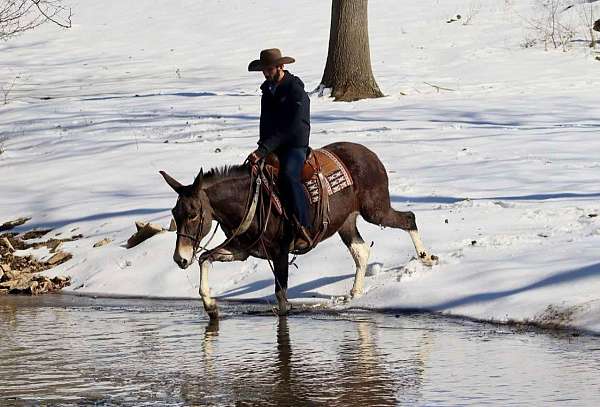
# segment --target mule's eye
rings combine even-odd
[[[189,213],[188,218],[190,221],[194,221],[198,219],[199,218],[199,214],[190,214]]]

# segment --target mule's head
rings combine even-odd
[[[194,181],[193,185],[183,185],[163,171],[159,171],[168,184],[179,196],[175,206],[172,210],[173,215],[177,228],[177,238],[175,250],[173,258],[180,268],[185,269],[192,263],[195,251],[199,246],[202,239],[210,232],[212,220],[212,211],[208,197],[202,187],[203,172],[201,170]]]

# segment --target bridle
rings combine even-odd
[[[206,250],[206,248],[210,243],[214,237],[220,224],[218,223],[212,235],[205,245],[201,246],[202,239],[201,235],[204,225],[205,215],[205,211],[203,210],[203,206],[201,203],[200,210],[200,221],[196,231],[195,235],[188,234],[177,231],[177,236],[187,238],[193,241],[193,253],[192,258],[190,262],[191,263],[197,258],[197,254],[199,249]]]

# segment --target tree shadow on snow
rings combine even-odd
[[[45,222],[32,222],[16,228],[12,231],[19,233],[23,231],[37,229],[56,229],[73,224],[75,227],[77,223],[81,222],[96,221],[116,218],[119,217],[129,217],[153,214],[170,211],[170,208],[142,208],[138,209],[135,209],[119,211],[98,213],[86,216]]]
[[[539,201],[570,198],[579,199],[592,199],[600,197],[600,193],[548,193],[546,194],[536,194],[517,196],[502,196],[479,198],[469,198],[473,201],[491,200],[504,201]],[[441,196],[410,196],[392,195],[390,198],[391,202],[396,203],[404,203],[409,202],[414,203],[437,204],[452,204],[466,200],[468,198],[464,198]]]
[[[173,92],[171,93],[160,93],[138,94],[134,94],[112,95],[101,96],[85,97],[80,100],[85,101],[98,101],[120,99],[146,98],[150,97],[165,96],[188,97],[196,97],[219,96],[229,96],[234,97],[257,96],[253,94],[239,93],[228,93],[220,94],[212,92]]]
[[[435,311],[443,311],[452,308],[467,305],[489,302],[514,295],[529,291],[533,291],[539,289],[550,286],[571,283],[576,281],[594,278],[600,278],[600,262],[592,265],[578,269],[561,272],[552,276],[544,278],[536,282],[514,289],[488,292],[484,293],[474,294],[457,299],[437,304],[427,308]]]

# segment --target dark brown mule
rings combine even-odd
[[[328,145],[323,147],[337,156],[347,168],[354,181],[353,185],[331,196],[328,228],[323,236],[323,240],[337,232],[351,253],[356,265],[355,279],[350,295],[355,298],[363,293],[365,271],[369,255],[369,247],[362,238],[356,226],[356,220],[359,213],[368,223],[405,230],[410,234],[419,258],[429,266],[437,260],[424,247],[419,237],[414,213],[396,211],[391,207],[388,186],[388,178],[384,166],[373,152],[359,144],[343,142]],[[200,242],[210,231],[212,220],[218,221],[227,237],[231,238],[246,215],[248,202],[253,189],[250,167],[243,165],[211,170],[204,176],[201,170],[192,185],[184,186],[164,172],[160,171],[167,183],[180,195],[172,211],[177,227],[177,239],[174,260],[181,268],[186,268],[192,263]],[[254,216],[248,230],[216,249],[203,252],[199,258],[200,270],[200,293],[205,309],[211,318],[217,317],[218,313],[216,302],[210,295],[208,283],[208,271],[211,262],[243,261],[250,256],[272,260],[275,278],[275,292],[278,302],[279,312],[283,314],[288,310],[287,296],[288,260],[293,233],[288,222],[274,211],[267,224],[261,244],[255,244],[261,233],[259,214]],[[312,205],[313,217],[316,205]]]

